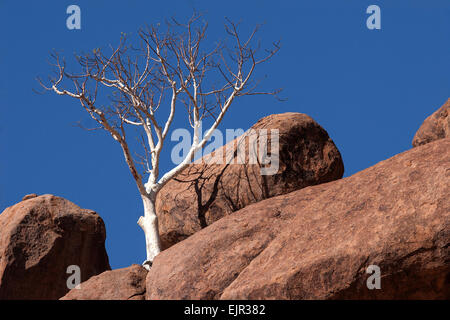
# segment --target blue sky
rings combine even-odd
[[[62,52],[70,65],[74,54],[117,43],[121,32],[134,32],[146,24],[161,22],[168,16],[187,17],[194,8],[205,13],[210,25],[209,36],[211,40],[222,36],[224,17],[242,21],[241,30],[249,30],[258,23],[265,23],[259,35],[264,41],[281,39],[282,49],[260,72],[268,75],[263,85],[272,88],[282,87],[286,102],[280,102],[270,97],[251,97],[239,100],[231,108],[220,128],[248,128],[263,116],[290,111],[308,114],[327,130],[343,155],[346,177],[410,148],[412,137],[424,119],[444,103],[450,96],[450,0],[413,0],[379,1],[375,0],[247,1],[242,0],[214,1],[199,0],[183,1],[18,1],[0,0],[0,26],[2,33],[0,59],[0,211],[17,202],[27,193],[49,193],[64,197],[83,207],[95,210],[103,217],[107,228],[107,248],[112,268],[125,267],[133,263],[141,263],[145,257],[144,235],[136,223],[142,209],[136,186],[123,160],[119,145],[103,132],[87,132],[73,125],[78,121],[91,124],[76,100],[51,94],[38,95],[32,91],[40,88],[34,78],[48,75],[50,71],[47,61],[52,48]],[[81,7],[81,30],[67,30],[66,25],[66,9],[71,3]],[[381,7],[381,30],[368,30],[366,26],[366,8],[373,3]],[[172,168],[167,156],[161,172]],[[187,126],[181,119],[175,123],[175,127]]]

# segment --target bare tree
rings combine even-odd
[[[275,94],[279,91],[261,92],[256,90],[258,82],[252,79],[256,67],[270,59],[279,49],[278,43],[274,43],[270,50],[260,50],[259,45],[254,38],[260,26],[255,27],[248,37],[241,39],[238,30],[238,25],[227,19],[225,25],[226,36],[234,43],[230,46],[223,42],[204,48],[207,29],[207,24],[201,19],[201,15],[195,13],[186,23],[180,23],[173,19],[162,27],[158,25],[139,29],[137,40],[138,46],[129,45],[129,37],[123,34],[118,47],[111,47],[111,54],[106,54],[96,48],[92,53],[75,56],[81,70],[77,73],[67,73],[64,60],[56,53],[52,55],[52,64],[55,68],[56,76],[50,77],[48,86],[38,79],[41,85],[47,90],[77,99],[88,113],[97,123],[99,128],[106,130],[121,146],[125,160],[137,185],[144,207],[144,215],[139,218],[138,223],[145,233],[147,258],[143,265],[148,269],[161,249],[155,205],[156,197],[161,188],[190,164],[194,159],[196,152],[202,149],[222,120],[235,99],[246,95]],[[182,162],[160,177],[160,156],[179,105],[186,107],[188,120],[193,132],[193,141],[187,155]],[[140,131],[143,152],[138,159],[130,150],[129,129],[134,127]],[[209,128],[202,137],[200,130],[202,120],[208,117],[212,120]],[[161,107],[167,109],[167,116],[161,123],[161,117],[157,111]],[[109,94],[109,104],[105,106],[97,101],[99,97],[104,97]],[[139,164],[143,165],[143,171],[136,168]]]

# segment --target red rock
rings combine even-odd
[[[238,158],[234,155],[239,141],[240,148],[248,155],[248,139],[237,138],[214,153],[214,159],[219,158],[218,154],[222,154],[223,165],[207,159],[208,155],[203,157],[204,163],[192,164],[162,189],[158,195],[156,205],[163,248],[166,248],[182,240],[223,217],[248,205],[259,201],[306,187],[342,178],[344,168],[341,156],[337,148],[324,129],[306,114],[290,113],[271,115],[261,119],[251,128],[255,130],[268,129],[279,129],[280,140],[279,169],[277,173],[272,175],[260,175],[261,166],[250,162],[247,156],[242,164],[233,163],[229,165],[225,164],[226,155],[232,155],[233,159]],[[262,137],[257,136],[257,142]],[[269,151],[271,147],[269,142]]]
[[[23,197],[22,200],[23,201],[25,201],[29,199],[36,198],[37,196],[37,194],[33,193],[32,194],[28,194]]]
[[[135,264],[130,267],[108,271],[106,271],[96,276],[94,276],[80,285],[80,289],[73,289],[59,300],[144,300],[145,296],[145,279],[148,271],[139,265]]]
[[[67,279],[71,274],[66,274],[68,266],[75,265],[80,267],[82,282],[110,268],[105,247],[106,232],[103,220],[94,211],[80,208],[71,202],[62,198],[51,195],[42,195],[19,203],[4,210],[0,217],[0,299],[58,299],[68,292]]]
[[[146,299],[400,299],[450,299],[450,139],[441,139],[402,153],[344,179],[309,187],[250,205],[219,220],[159,254],[156,258],[146,280]],[[365,271],[369,265],[378,265],[381,270],[381,289],[368,290],[366,283],[369,276]]]
[[[416,147],[439,139],[446,138],[450,137],[450,97],[445,104],[434,113],[425,120],[415,135],[412,143],[413,147]]]

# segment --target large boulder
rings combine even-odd
[[[0,215],[0,299],[58,299],[68,292],[67,280],[72,274],[68,266],[75,265],[80,268],[81,282],[110,268],[105,247],[105,241],[106,235],[104,223],[98,214],[91,210],[82,209],[73,203],[65,199],[51,195],[35,196],[29,198],[4,210]]]
[[[79,289],[73,289],[59,300],[145,300],[145,279],[148,271],[139,265],[135,264],[130,267],[108,271],[102,273],[89,279],[81,284]]]
[[[442,106],[435,112],[427,118],[425,120],[415,135],[412,142],[413,148],[436,140],[450,137],[450,97],[446,103]]]
[[[244,134],[212,153],[205,156],[187,168],[174,179],[168,182],[158,194],[156,203],[162,246],[166,248],[184,239],[221,218],[250,204],[309,186],[327,182],[342,178],[344,167],[340,153],[326,131],[310,117],[304,114],[291,112],[271,115],[261,119]],[[269,164],[264,164],[258,157],[258,145],[262,147],[267,140]],[[279,129],[279,152],[271,145],[275,142],[270,129]],[[278,169],[273,163],[276,158],[279,162]],[[262,175],[262,168],[268,171]],[[274,171],[270,172],[270,166]]]
[[[306,188],[256,203],[223,218],[159,254],[156,258],[146,280],[146,299],[439,299],[450,299],[450,139],[442,139],[402,153],[347,178]],[[381,273],[381,289],[369,290],[366,283],[371,275],[366,272],[370,265],[379,266]]]

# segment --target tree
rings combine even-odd
[[[194,160],[194,155],[203,148],[224,117],[236,98],[248,95],[269,94],[274,95],[280,91],[260,92],[256,91],[259,81],[252,80],[255,68],[270,59],[279,49],[278,41],[268,50],[264,50],[263,56],[257,58],[261,51],[258,43],[255,47],[255,36],[260,26],[255,27],[248,37],[242,40],[238,32],[238,25],[227,19],[225,25],[226,36],[232,39],[233,45],[229,46],[225,42],[215,43],[212,47],[204,49],[207,29],[207,23],[202,20],[200,15],[196,13],[185,23],[180,23],[174,19],[166,22],[163,29],[159,24],[138,30],[137,47],[131,46],[128,35],[122,34],[119,45],[115,48],[111,46],[111,53],[107,55],[99,49],[95,49],[92,53],[75,56],[81,71],[77,73],[68,73],[63,59],[56,52],[51,55],[56,74],[48,80],[51,85],[46,85],[39,79],[40,84],[47,90],[77,99],[88,113],[97,123],[99,128],[106,130],[121,147],[126,162],[135,181],[143,203],[144,215],[139,218],[138,223],[145,233],[147,259],[143,265],[148,269],[161,249],[155,203],[157,194],[169,180],[174,178]],[[193,131],[193,142],[183,161],[160,177],[160,156],[175,116],[180,104],[186,108],[188,121]],[[143,153],[137,160],[130,150],[129,131],[132,127],[139,129]],[[202,120],[208,117],[213,120],[202,138],[200,130]],[[158,112],[161,107],[167,107],[168,117],[162,122]],[[104,106],[97,101],[98,97],[102,98],[110,94],[108,106]],[[142,164],[143,170],[138,170],[137,164]]]

